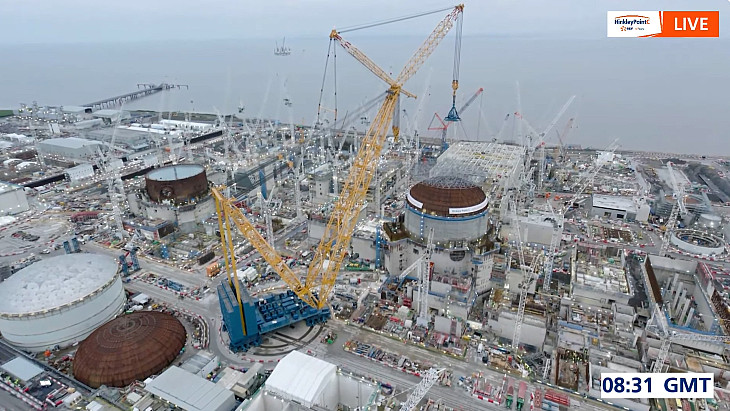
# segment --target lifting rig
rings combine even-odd
[[[237,227],[293,292],[312,308],[321,309],[327,306],[328,298],[333,288],[352,236],[360,209],[365,200],[366,192],[375,172],[375,166],[379,157],[401,93],[410,97],[416,97],[402,88],[404,83],[416,73],[454,25],[463,11],[463,4],[455,7],[422,14],[418,16],[450,10],[449,14],[441,21],[404,67],[398,77],[394,80],[363,53],[341,37],[341,32],[333,30],[330,35],[331,41],[335,40],[363,65],[390,85],[385,99],[362,140],[342,191],[335,204],[324,233],[308,269],[304,284],[300,279],[239,209],[234,206],[234,199],[226,198],[221,187],[212,189],[219,218],[219,224],[223,253],[229,285],[231,282],[231,273],[236,276],[236,263],[231,232],[233,226]],[[233,281],[241,314],[241,324],[245,324],[238,281]],[[396,140],[400,131],[394,125],[393,134]],[[401,18],[381,24],[404,20]]]
[[[441,130],[441,140],[442,150],[444,151],[449,147],[446,140],[448,127],[452,124],[455,120],[442,119],[438,114],[439,113],[435,113],[428,127],[429,131],[437,130]],[[461,107],[457,112],[462,113],[482,94],[484,88],[479,88]],[[438,120],[441,126],[433,126],[434,120]],[[457,121],[461,119],[459,118]]]

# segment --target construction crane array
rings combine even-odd
[[[603,164],[598,159],[580,181],[574,185],[573,195],[555,212],[548,199],[547,206],[554,222],[553,231],[551,235],[551,242],[545,253],[545,261],[543,265],[543,292],[550,293],[554,260],[557,255],[564,228],[565,214],[582,194],[587,187],[591,185]],[[524,270],[525,264],[518,215],[518,201],[513,199],[511,203],[512,213],[512,219],[515,223],[517,234],[517,249],[524,280],[520,292],[518,309],[513,333],[512,346],[518,350],[521,340],[521,329],[524,322],[525,307],[529,286],[534,279],[536,258],[534,258],[529,271]],[[528,184],[527,179],[532,173],[528,172],[523,175],[522,189]],[[615,140],[608,146],[607,151],[613,152],[618,147]],[[519,190],[515,195],[519,200],[524,197]]]
[[[598,158],[588,171],[584,174],[584,178],[578,181],[573,187],[573,193],[563,204],[557,211],[553,210],[549,200],[547,202],[552,217],[554,221],[554,228],[551,237],[551,242],[548,250],[548,257],[544,268],[543,291],[549,294],[551,287],[553,266],[555,257],[559,252],[559,246],[564,229],[565,215],[573,206],[587,188],[592,184],[603,165]],[[604,150],[613,153],[618,147],[617,138]]]
[[[218,187],[211,190],[216,201],[227,272],[235,271],[235,259],[230,231],[232,226],[236,226],[295,294],[312,307],[320,309],[325,307],[348,248],[362,206],[390,126],[399,95],[403,94],[410,95],[403,88],[404,83],[413,76],[452,28],[463,11],[463,5],[458,5],[451,10],[414,54],[399,74],[394,80],[363,53],[341,37],[340,33],[334,30],[330,33],[330,39],[336,41],[369,70],[388,83],[389,89],[384,101],[362,140],[361,145],[353,162],[341,193],[333,207],[329,220],[309,267],[304,283],[300,279],[244,215],[233,203],[232,199],[225,197]]]
[[[120,112],[114,124],[108,150],[104,151],[97,147],[100,164],[99,170],[105,174],[107,179],[107,187],[113,214],[117,231],[116,235],[120,238],[127,238],[127,233],[123,227],[121,204],[126,199],[124,184],[121,178],[121,173],[122,161],[116,158],[114,154],[117,131],[121,121],[122,105]]]
[[[560,157],[565,158],[565,145],[564,141],[569,132],[574,126],[575,118],[573,117],[568,120],[562,132],[562,133],[556,130],[558,141],[559,142],[558,147],[558,153]]]
[[[550,132],[555,126],[570,106],[576,97],[575,95],[570,97],[566,103],[561,108],[557,114],[543,131],[538,133],[529,123],[520,112],[516,113],[516,118],[519,119],[520,129],[524,126],[528,130],[527,140],[527,144],[529,152],[529,160],[533,159],[535,151],[539,148],[539,156],[538,160],[539,166],[539,172],[537,176],[537,191],[542,192],[543,179],[545,168],[545,148],[546,138]]]

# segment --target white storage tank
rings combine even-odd
[[[122,311],[125,303],[125,296],[120,277],[117,273],[118,264],[113,257],[83,253],[57,256],[40,261],[21,270],[0,284],[0,333],[10,343],[21,349],[34,352],[40,352],[58,345],[62,347],[79,342],[100,326],[113,318]]]

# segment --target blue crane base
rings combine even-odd
[[[252,298],[243,284],[239,281],[245,328],[241,325],[241,318],[234,288],[227,281],[223,281],[217,288],[223,320],[223,329],[228,333],[230,341],[229,348],[235,352],[246,351],[253,347],[260,346],[263,340],[263,335],[302,321],[308,326],[313,326],[327,321],[331,315],[329,308],[318,310],[303,302],[291,289],[284,293],[273,294],[257,299]]]

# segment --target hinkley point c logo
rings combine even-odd
[[[607,37],[719,37],[719,11],[607,11]]]
[[[640,25],[650,25],[650,18],[646,16],[638,15],[624,15],[615,17],[614,24],[620,25],[620,30],[623,31],[638,30],[642,31],[645,29]]]

